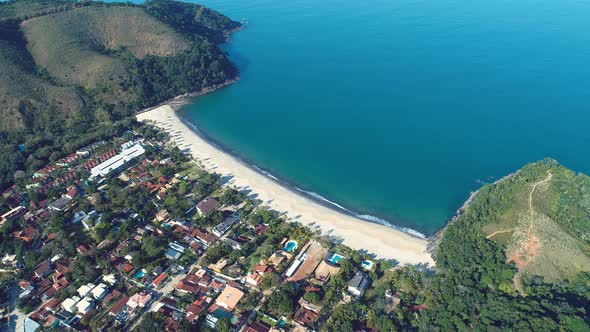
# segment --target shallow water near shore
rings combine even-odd
[[[588,104],[590,81],[590,24],[590,3],[578,1],[457,1],[420,1],[412,0],[336,1],[206,0],[199,2],[238,20],[247,19],[246,29],[232,35],[232,41],[223,46],[242,73],[238,83],[198,99],[181,110],[182,118],[195,124],[215,140],[266,171],[306,191],[314,193],[357,213],[376,217],[429,235],[442,227],[473,190],[518,169],[528,162],[550,157],[577,171],[590,172],[590,114]]]

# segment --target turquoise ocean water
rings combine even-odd
[[[241,80],[237,84],[198,99],[182,110],[182,116],[228,148],[260,167],[308,191],[313,192],[358,213],[373,216],[428,234],[441,228],[474,189],[518,169],[528,162],[550,157],[577,171],[590,172],[590,2],[566,0],[473,0],[372,0],[366,1],[336,0],[206,0],[200,2],[237,20],[246,19],[248,23],[224,48],[241,70]]]

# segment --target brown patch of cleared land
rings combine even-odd
[[[528,278],[536,275],[543,276],[546,281],[557,282],[574,276],[581,271],[590,271],[590,258],[585,250],[587,245],[584,241],[572,234],[566,227],[550,217],[545,211],[552,211],[555,201],[562,193],[555,190],[555,177],[553,172],[560,173],[558,169],[548,171],[533,182],[523,185],[521,190],[516,190],[513,197],[513,207],[502,213],[497,219],[496,223],[486,225],[483,229],[486,237],[506,246],[507,262],[513,262],[518,270],[514,278],[515,287],[524,295],[522,284],[523,278]],[[559,181],[563,181],[563,176],[558,174]]]

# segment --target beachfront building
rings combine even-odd
[[[224,235],[233,225],[239,221],[239,216],[236,215],[232,215],[226,218],[225,218],[223,222],[214,227],[212,233],[217,236],[220,237]]]
[[[366,273],[359,271],[357,271],[357,272],[353,278],[349,281],[348,286],[348,292],[352,295],[356,297],[361,297],[364,292],[367,288],[369,286],[370,280]]]
[[[93,179],[97,177],[103,177],[108,175],[112,172],[120,171],[123,166],[136,158],[142,156],[145,152],[145,150],[141,144],[135,144],[123,150],[120,153],[94,167],[90,171],[90,179]]]
[[[196,208],[199,214],[202,216],[209,214],[211,212],[219,205],[218,201],[213,198],[209,196],[207,196],[207,197],[197,204]]]

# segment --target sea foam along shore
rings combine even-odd
[[[237,158],[213,145],[201,137],[181,120],[171,105],[166,104],[137,114],[138,121],[149,121],[168,132],[181,150],[188,149],[196,160],[207,170],[229,178],[226,185],[233,186],[240,190],[249,190],[251,194],[256,194],[256,198],[264,201],[263,205],[285,214],[289,221],[298,222],[311,228],[320,230],[321,234],[328,235],[341,240],[346,245],[354,249],[367,251],[379,258],[394,259],[403,264],[425,264],[434,265],[434,261],[427,251],[427,240],[405,233],[399,230],[375,223],[371,223],[328,207],[290,189],[281,183],[243,163]]]

